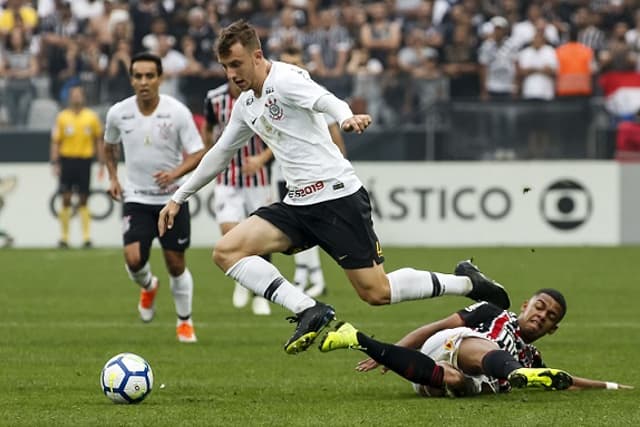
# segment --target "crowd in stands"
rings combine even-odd
[[[0,126],[28,126],[31,106],[36,99],[47,98],[63,106],[68,88],[80,82],[86,89],[89,105],[108,105],[129,95],[128,66],[131,54],[147,49],[162,56],[165,78],[161,91],[177,97],[199,112],[206,90],[224,82],[224,73],[213,52],[213,44],[222,27],[238,19],[246,19],[257,28],[266,57],[278,60],[283,53],[299,53],[312,76],[340,97],[349,100],[354,110],[367,110],[378,123],[392,125],[402,120],[421,120],[421,113],[440,100],[469,99],[492,101],[519,99],[546,101],[563,97],[574,98],[607,95],[620,118],[633,117],[640,107],[640,2],[636,0],[392,0],[381,1],[309,0],[0,0],[0,92],[3,106],[0,112]],[[621,77],[632,90],[619,94]]]

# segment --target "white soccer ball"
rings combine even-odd
[[[144,400],[152,390],[154,377],[151,367],[145,359],[133,353],[122,353],[113,357],[107,361],[102,370],[100,377],[100,381],[101,387],[105,395],[115,403],[138,403]]]

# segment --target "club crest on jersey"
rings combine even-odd
[[[246,106],[251,106],[254,101],[254,97],[252,96],[248,98],[247,97],[246,103],[245,101]]]
[[[168,139],[170,136],[171,131],[173,126],[172,123],[168,122],[163,122],[165,123],[159,123],[158,125],[160,136],[163,139]]]
[[[265,105],[268,109],[270,117],[274,120],[280,120],[283,118],[284,112],[282,108],[277,104],[277,100],[274,98],[269,98],[266,104]]]

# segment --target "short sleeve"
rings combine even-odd
[[[117,121],[116,113],[113,107],[109,109],[106,118],[104,140],[105,143],[116,144],[120,142],[120,130]]]
[[[278,86],[278,91],[291,103],[306,109],[312,109],[318,99],[324,95],[329,94],[328,90],[317,83],[312,79],[307,71],[291,65],[292,69],[287,71],[285,75],[281,77],[283,83]]]

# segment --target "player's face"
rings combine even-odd
[[[229,55],[223,57],[219,57],[219,61],[225,70],[228,79],[232,81],[241,91],[246,91],[250,89],[257,89],[261,83],[256,81],[256,66],[262,59],[262,51],[258,50],[251,52],[240,43],[237,42],[231,46]]]
[[[131,84],[137,97],[143,101],[149,101],[155,99],[159,96],[159,87],[161,80],[156,65],[153,61],[137,61],[133,64],[131,76]]]
[[[527,342],[532,342],[545,335],[553,333],[557,329],[557,325],[560,320],[563,313],[562,308],[558,302],[549,295],[543,293],[533,297],[529,300],[524,302],[522,306],[522,310],[518,318],[518,321],[521,331],[522,338]]]

